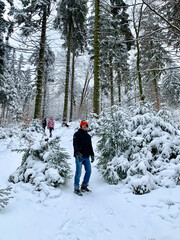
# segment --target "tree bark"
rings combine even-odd
[[[159,95],[158,85],[156,77],[156,73],[157,72],[153,71],[154,79],[153,78],[153,83],[155,95],[155,99],[156,105],[155,103],[156,106],[156,108],[159,112],[160,108],[160,104]]]
[[[72,69],[71,84],[71,99],[70,104],[71,102],[70,107],[70,122],[72,122],[73,114],[74,99],[74,85],[75,71],[75,53],[73,53],[72,62]]]
[[[91,79],[92,79],[91,66],[91,61],[90,59],[89,65],[87,69],[86,76],[83,89],[82,91],[80,103],[79,108],[79,112],[81,115],[83,104],[87,95],[88,89],[89,84]]]
[[[94,113],[99,114],[99,98],[100,94],[99,93],[99,60],[99,0],[95,0],[95,22],[94,39],[94,92],[93,103]]]
[[[137,71],[138,75],[138,82],[140,95],[140,99],[143,103],[144,101],[144,96],[143,92],[142,79],[140,69],[140,52],[139,39],[138,41],[139,35],[141,24],[142,15],[143,9],[143,3],[141,6],[139,13],[138,25],[136,25],[135,12],[136,6],[135,8],[136,4],[136,0],[135,2],[135,6],[133,8],[133,23],[136,36],[136,47],[137,51],[136,66]]]
[[[158,112],[160,108],[159,94],[158,87],[157,75],[156,71],[152,70],[153,79],[152,81],[154,93],[155,107]],[[150,51],[152,54],[151,53],[151,58],[153,58],[153,48],[155,47],[153,43],[153,40],[151,40],[150,43]]]
[[[66,69],[66,73],[65,90],[64,102],[63,119],[63,123],[67,123],[68,106],[69,92],[69,83],[70,67],[70,62],[71,46],[72,30],[71,21],[69,24],[68,42],[67,56]]]
[[[37,88],[35,104],[35,109],[34,118],[41,118],[41,112],[42,94],[42,83],[44,72],[44,56],[45,48],[46,38],[47,16],[47,12],[46,8],[44,8],[43,15],[41,31],[40,47],[39,52],[39,60],[37,72]]]
[[[117,78],[118,76],[118,97],[119,105],[121,105],[121,74],[119,70],[118,70],[117,74],[118,74]]]
[[[110,85],[111,99],[111,106],[115,105],[114,104],[114,89],[113,78],[113,74],[112,61],[112,57],[109,58],[110,70]]]
[[[2,119],[6,118],[5,117],[6,104],[5,106],[5,104],[2,104]]]
[[[44,120],[45,116],[46,108],[46,103],[47,89],[47,73],[46,71],[44,78],[44,89],[43,104],[43,111],[42,115],[44,116],[42,116]]]
[[[139,89],[140,95],[140,99],[143,103],[144,99],[143,90],[142,83],[142,79],[140,69],[140,49],[138,40],[136,40],[137,55],[136,65],[138,74],[138,79]]]

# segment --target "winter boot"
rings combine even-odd
[[[83,196],[83,195],[80,190],[73,190],[75,191],[73,192],[79,196]]]
[[[82,185],[81,186],[81,192],[93,192],[89,189],[87,188],[89,187]]]
[[[52,133],[50,133],[50,137],[52,137]]]

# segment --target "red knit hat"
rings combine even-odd
[[[81,120],[80,127],[83,125],[87,125],[88,128],[88,122],[83,120],[82,122]]]

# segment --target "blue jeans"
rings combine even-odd
[[[49,129],[50,133],[50,137],[52,137],[52,132],[53,128],[51,126]]]
[[[53,128],[54,127],[51,127],[49,129],[51,135]]]
[[[74,188],[75,190],[79,190],[80,186],[79,186],[81,174],[82,169],[82,165],[84,165],[85,169],[85,175],[83,180],[82,185],[86,186],[88,185],[91,174],[91,164],[89,158],[90,157],[83,157],[82,161],[80,163],[78,159],[79,158],[75,158],[76,164],[76,169],[74,181]]]

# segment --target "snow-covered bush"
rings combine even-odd
[[[41,121],[39,119],[35,119],[31,121],[28,127],[25,128],[23,122],[19,123],[14,125],[15,124],[10,124],[4,127],[0,127],[0,139],[10,138],[17,137],[21,138],[25,136],[25,135],[30,133],[32,136],[36,131],[36,133],[40,133],[42,134],[44,133],[44,129],[43,129]]]
[[[2,189],[0,189],[0,210],[5,207],[8,203],[11,197],[12,199],[12,196],[10,196],[12,187],[9,186],[9,187]]]
[[[135,110],[131,116],[127,117],[120,111],[116,109],[116,113],[104,113],[105,116],[101,116],[98,121],[100,122],[102,127],[99,128],[98,133],[99,139],[98,148],[100,155],[98,167],[106,180],[110,183],[116,184],[123,179],[123,183],[128,184],[129,186],[135,194],[144,194],[159,186],[172,187],[180,183],[180,135],[175,124],[172,124],[172,119],[167,118],[168,114],[164,117],[162,112],[157,114],[145,107],[140,108]],[[119,118],[113,116],[119,116]]]
[[[33,119],[30,123],[29,129],[31,130],[29,131],[35,132],[42,133],[45,131],[43,129],[41,120],[37,119]]]
[[[4,134],[3,129],[4,128],[0,127],[0,140],[7,138],[6,137],[5,132]]]
[[[157,114],[150,112],[145,108],[141,108],[136,111],[134,116],[132,116],[130,124],[130,130],[132,134],[132,137],[134,140],[130,150],[131,150],[131,154],[129,156],[129,160],[131,161],[130,168],[128,169],[126,182],[130,185],[135,193],[140,194],[148,192],[158,186],[162,186],[171,187],[178,183],[177,182],[176,169],[179,164],[180,152],[180,136],[169,114],[166,112],[163,113],[162,111]]]
[[[99,157],[98,167],[101,171],[104,177],[108,182],[113,184],[118,183],[120,177],[122,179],[126,177],[126,165],[117,165],[116,159],[114,157],[118,157],[122,156],[123,152],[127,150],[131,144],[131,140],[129,137],[128,131],[126,129],[128,128],[127,115],[120,109],[115,106],[114,107],[106,109],[106,111],[101,114],[96,126],[95,131],[100,140],[99,139],[98,145],[98,149],[101,153]],[[122,162],[125,160],[123,158]],[[112,160],[113,162],[109,161]]]
[[[39,142],[34,143],[34,145],[28,149],[20,150],[25,152],[23,156],[21,165],[9,178],[9,182],[17,183],[21,181],[26,183],[29,182],[34,185],[38,191],[43,190],[44,186],[48,186],[57,187],[61,184],[64,184],[66,180],[70,175],[70,169],[69,165],[67,161],[69,156],[60,146],[59,141],[60,143],[60,138],[57,137],[53,139],[44,139]]]
[[[32,145],[33,142],[38,138],[42,138],[43,134],[44,136],[44,131],[40,120],[32,120],[34,121],[30,122],[29,127],[26,127],[25,129],[23,122],[16,124],[10,124],[5,127],[0,127],[0,146],[1,144],[1,143],[6,145],[6,147],[11,149],[14,148],[22,148],[26,146]]]

